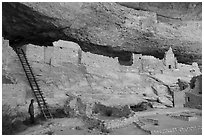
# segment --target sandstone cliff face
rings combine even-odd
[[[150,11],[157,13],[158,17],[158,21],[159,20],[164,22],[165,20],[169,22],[171,19],[175,24],[175,20],[187,21],[188,20],[202,20],[202,3],[196,2],[133,2],[135,3],[129,2],[119,2],[119,4],[127,7],[132,8],[137,10]]]
[[[157,8],[149,8],[147,4],[140,4],[138,9],[145,8],[146,11],[131,9],[116,3],[39,3],[35,2],[29,3],[7,3],[3,2],[2,7],[3,37],[10,40],[10,46],[20,46],[23,44],[30,43],[43,46],[52,46],[52,42],[59,40],[59,39],[71,41],[78,43],[83,51],[88,51],[94,53],[113,57],[130,56],[131,52],[146,54],[155,56],[161,58],[163,58],[164,53],[171,45],[178,59],[179,62],[192,63],[194,60],[201,64],[201,43],[202,41],[201,36],[202,32],[201,25],[201,7],[192,5],[196,11],[191,15],[187,13],[191,12],[182,12],[186,20],[178,22],[172,24],[168,24],[164,21],[158,20],[158,13],[153,13],[158,11],[161,15],[165,9],[161,6],[157,5]],[[180,18],[180,16],[176,16],[179,11],[179,7],[177,12],[169,12],[168,15],[173,18]],[[190,18],[196,15],[194,19]]]

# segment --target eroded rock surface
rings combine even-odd
[[[163,58],[164,53],[171,45],[177,57],[179,62],[191,63],[196,61],[201,65],[201,43],[202,25],[201,20],[202,8],[200,7],[201,3],[186,3],[185,9],[181,8],[176,8],[172,13],[170,9],[164,8],[164,5],[158,3],[154,5],[156,8],[152,7],[151,4],[140,3],[138,8],[133,9],[122,6],[116,3],[39,3],[35,2],[29,3],[5,3],[2,4],[3,36],[10,41],[10,46],[21,45],[26,43],[30,43],[38,45],[52,46],[52,42],[59,40],[59,39],[72,41],[78,43],[82,49],[82,50],[113,57],[118,56],[130,56],[130,52],[134,52],[153,55],[160,58]],[[181,18],[182,21],[173,20],[171,24],[167,24],[169,21],[159,19],[159,14],[173,18]],[[176,3],[177,7],[182,7],[182,3]],[[166,7],[170,7],[167,2]],[[189,12],[185,12],[186,9]]]

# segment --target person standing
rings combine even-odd
[[[30,102],[28,113],[29,111],[30,117],[30,121],[32,125],[34,122],[34,107],[33,102],[34,104],[34,99],[31,99],[31,104]]]

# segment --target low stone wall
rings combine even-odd
[[[124,106],[114,106],[116,107],[110,106],[106,106],[102,104],[96,103],[93,108],[93,112],[95,113],[99,113],[99,114],[104,116],[119,117],[117,118],[123,117],[127,117],[131,114],[131,110],[128,105]]]
[[[134,122],[138,121],[138,119],[137,115],[133,115],[127,118],[125,118],[125,117],[113,120],[111,120],[105,121],[104,126],[106,129],[114,129],[124,127],[129,125],[133,123]]]
[[[197,117],[193,116],[184,115],[180,114],[182,115],[168,115],[172,118],[179,119],[185,121],[192,121],[197,119]]]
[[[151,131],[151,134],[155,135],[162,134],[173,134],[178,133],[187,132],[195,130],[199,130],[197,131],[200,132],[202,135],[202,126],[198,125],[200,126],[195,125],[197,126],[182,127],[172,128],[168,129],[156,130]]]
[[[138,119],[139,120],[133,123],[140,129],[149,134],[151,134],[151,131],[144,128],[145,124],[141,121]]]
[[[155,119],[145,119],[145,121],[151,123],[155,125],[158,125],[159,123],[159,121]]]

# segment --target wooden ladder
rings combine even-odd
[[[46,100],[44,96],[43,97],[43,92],[41,91],[34,75],[32,71],[32,69],[23,50],[24,49],[18,48],[13,49],[15,50],[19,58],[24,70],[29,83],[32,90],[35,96],[39,107],[45,119],[49,119],[53,118],[51,113],[50,112],[50,111],[46,102]]]

